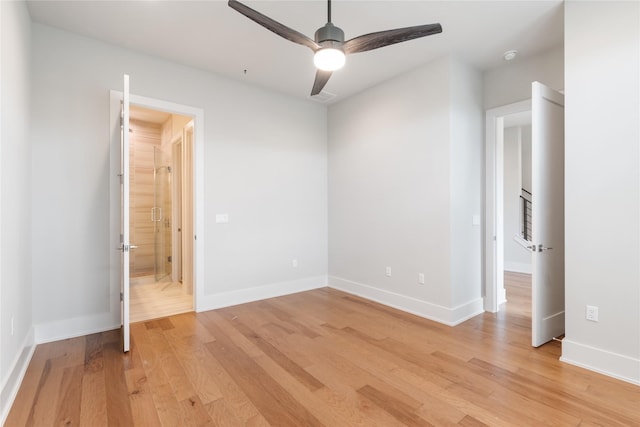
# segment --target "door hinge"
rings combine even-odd
[[[170,264],[172,261],[172,256],[168,256],[167,259]]]
[[[120,292],[120,300],[122,303],[123,299],[123,292]]]

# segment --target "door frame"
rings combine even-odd
[[[201,306],[204,300],[205,271],[204,266],[204,245],[205,241],[204,222],[204,110],[200,108],[184,105],[153,98],[130,94],[130,105],[193,117],[194,137],[193,176],[194,182],[193,195],[195,199],[193,209],[194,238],[193,255],[193,302],[194,312],[202,311]],[[113,315],[114,320],[120,318],[120,296],[119,273],[120,253],[114,249],[118,246],[119,230],[119,208],[120,200],[119,191],[120,183],[118,175],[119,169],[119,114],[122,91],[110,90],[111,131],[110,148],[110,215],[110,241],[112,246],[110,267],[111,299],[110,310]],[[116,127],[117,121],[118,135],[114,135]]]
[[[485,211],[483,233],[484,272],[483,276],[484,290],[484,309],[488,312],[498,312],[500,304],[506,301],[503,275],[504,275],[503,196],[503,155],[504,117],[512,114],[525,112],[531,110],[531,99],[518,102],[487,110],[486,115],[485,170]]]
[[[182,243],[182,178],[183,171],[182,164],[182,157],[183,131],[179,138],[174,139],[171,143],[172,159],[172,169],[174,172],[171,183],[172,202],[180,200],[180,203],[172,203],[172,255],[171,253],[173,263],[172,272],[172,280],[176,282],[182,279],[182,251],[181,247]]]

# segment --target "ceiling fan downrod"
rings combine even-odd
[[[316,42],[323,47],[328,47],[339,48],[344,42],[344,34],[343,30],[338,27],[334,26],[331,20],[331,0],[328,0],[327,3],[328,19],[326,24],[322,27],[317,30],[314,37]]]

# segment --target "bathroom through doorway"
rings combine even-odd
[[[130,142],[130,210],[130,239],[136,247],[130,254],[130,322],[138,322],[194,310],[193,261],[193,242],[189,236],[193,235],[194,200],[193,191],[193,117],[131,105],[129,130]]]

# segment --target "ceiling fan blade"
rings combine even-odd
[[[343,48],[345,54],[355,53],[367,51],[402,42],[403,42],[443,32],[440,24],[437,23],[390,30],[372,33],[356,37],[345,42]]]
[[[319,94],[322,90],[328,81],[332,74],[332,71],[324,71],[318,69],[316,73],[315,79],[311,93],[311,97],[312,96]]]
[[[228,5],[235,10],[269,30],[282,37],[295,43],[303,45],[308,47],[314,51],[318,50],[320,47],[316,42],[303,34],[284,25],[243,4],[236,0],[229,0]]]

